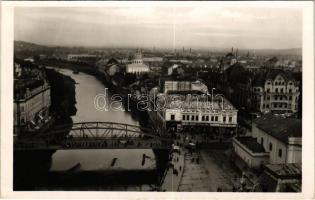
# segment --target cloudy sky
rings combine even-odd
[[[15,40],[20,40],[48,45],[105,46],[162,47],[176,48],[189,47],[231,47],[259,49],[264,48],[273,48],[277,49],[302,47],[302,13],[300,9],[290,8],[253,8],[206,6],[195,7],[128,7],[84,8],[15,8],[14,25]]]

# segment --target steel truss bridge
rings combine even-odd
[[[108,122],[85,122],[83,123],[79,123],[67,124],[54,127],[50,130],[45,132],[31,133],[19,137],[14,143],[14,150],[20,151],[31,150],[47,150],[70,149],[170,149],[172,144],[172,139],[162,133],[151,129],[145,128],[139,126],[120,123]]]

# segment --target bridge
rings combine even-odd
[[[52,130],[46,131],[45,132],[29,133],[19,137],[14,143],[14,150],[18,151],[33,150],[47,150],[70,149],[170,149],[172,144],[172,139],[160,132],[150,129],[138,126],[121,123],[109,122],[84,122],[80,123],[66,124],[58,126],[52,127]]]

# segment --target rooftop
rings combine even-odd
[[[266,152],[263,146],[264,145],[259,144],[257,141],[257,139],[252,137],[247,136],[245,137],[235,137],[235,140],[239,141],[242,144],[252,151],[252,152],[257,153],[264,153]]]
[[[268,134],[281,141],[285,143],[288,143],[288,138],[290,137],[294,137],[301,138],[302,136],[302,122],[300,119],[292,118],[286,118],[279,115],[277,116],[271,113],[262,116],[254,120],[254,125],[255,123],[256,127],[262,130]]]
[[[281,75],[286,81],[291,80],[295,80],[295,79],[292,73],[287,71],[285,71],[278,69],[269,69],[269,70],[262,72],[258,73],[254,78],[253,83],[254,86],[262,86],[264,85],[266,80],[270,79],[273,80],[275,79],[277,75]]]
[[[270,172],[278,177],[297,178],[301,177],[302,173],[301,164],[297,163],[290,163],[288,164],[271,164],[265,165],[266,170]]]
[[[159,97],[158,101],[160,101],[164,106],[164,101],[166,101],[165,108],[174,109],[183,109],[188,111],[191,110],[209,110],[207,111],[214,110],[222,110],[222,99],[223,101],[224,110],[236,110],[232,104],[227,100],[223,97],[222,98],[220,97],[214,98],[213,103],[210,98],[203,94],[201,95],[196,94],[196,93],[192,95],[186,93],[180,94],[181,93],[177,93],[175,94],[160,94]]]

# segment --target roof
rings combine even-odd
[[[107,65],[118,64],[120,63],[114,58],[110,58],[107,63]]]
[[[264,145],[259,144],[257,141],[257,139],[249,136],[245,136],[247,137],[236,137],[234,138],[253,152],[256,153],[264,153],[266,152],[263,146]]]
[[[300,119],[292,118],[286,118],[281,116],[277,116],[271,113],[267,114],[255,119],[253,122],[256,126],[258,128],[262,130],[266,133],[281,141],[285,143],[288,143],[288,138],[291,137],[302,137],[302,122]]]
[[[281,75],[285,80],[286,81],[291,80],[295,80],[295,79],[292,73],[288,71],[284,71],[280,69],[270,69],[266,71],[263,71],[259,73],[254,76],[253,85],[256,86],[262,86],[266,83],[264,82],[269,79],[273,80],[277,77],[275,76]]]
[[[271,173],[275,176],[281,178],[300,178],[302,174],[301,164],[299,163],[289,163],[287,164],[269,164],[264,166],[267,171]]]

